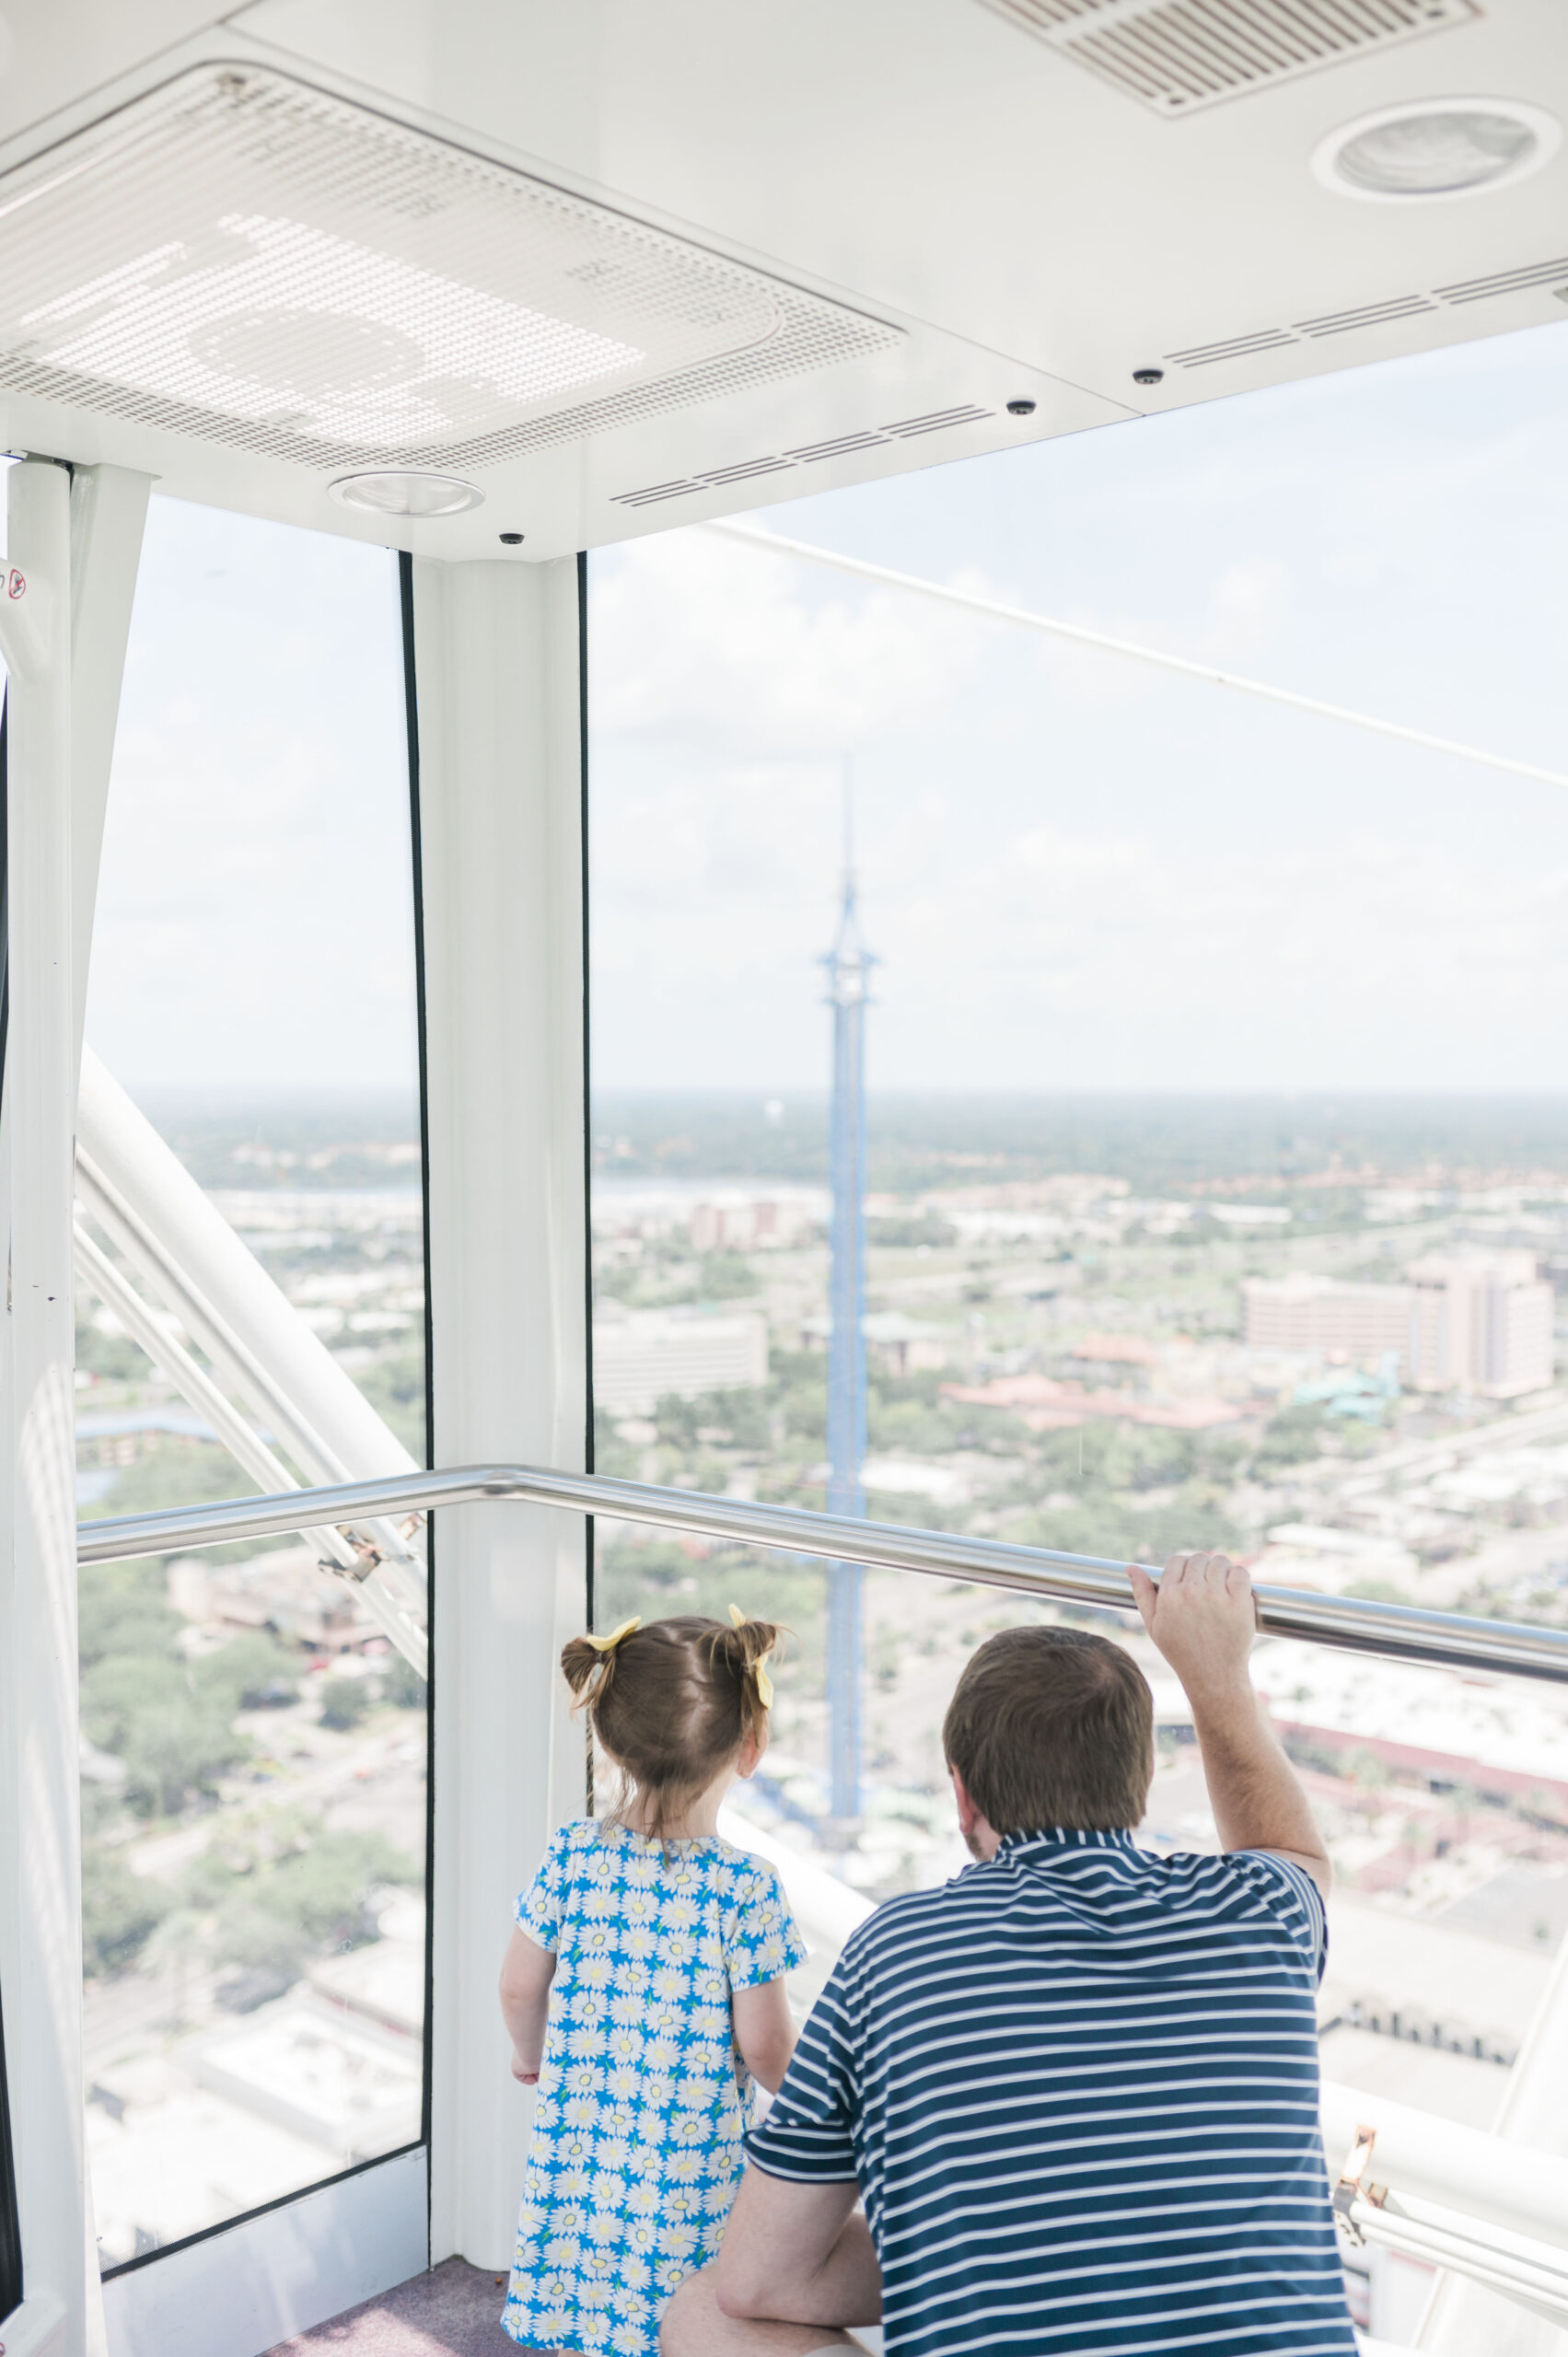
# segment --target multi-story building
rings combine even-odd
[[[1545,1388],[1553,1377],[1553,1293],[1527,1250],[1428,1255],[1411,1265],[1403,1283],[1357,1283],[1299,1271],[1278,1279],[1249,1279],[1243,1283],[1244,1339],[1253,1347],[1317,1353],[1343,1362],[1370,1366],[1397,1353],[1402,1380],[1419,1390],[1458,1389],[1483,1397],[1511,1398]]]
[[[691,1212],[687,1232],[693,1248],[700,1252],[727,1250],[743,1252],[788,1246],[821,1218],[811,1194],[804,1190],[788,1196],[761,1197],[732,1190],[698,1202]]]
[[[1399,1353],[1402,1372],[1409,1364],[1411,1335],[1411,1288],[1404,1283],[1356,1283],[1299,1271],[1279,1278],[1243,1281],[1244,1340],[1253,1347],[1318,1354],[1374,1365],[1391,1351]]]
[[[595,1402],[614,1413],[645,1414],[667,1395],[689,1399],[709,1392],[762,1387],[768,1378],[768,1331],[765,1318],[756,1310],[712,1312],[674,1309],[597,1314],[593,1326]]]
[[[1433,1390],[1456,1387],[1487,1397],[1508,1398],[1544,1388],[1553,1381],[1554,1291],[1550,1283],[1539,1280],[1535,1257],[1526,1249],[1428,1255],[1409,1269],[1412,1306],[1411,1378],[1417,1388]]]

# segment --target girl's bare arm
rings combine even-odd
[[[537,2084],[542,2060],[550,1988],[556,1966],[556,1956],[541,1947],[518,1929],[513,1933],[503,1965],[499,1991],[503,2015],[514,2046],[512,2073],[525,2084]]]
[[[732,2012],[737,2046],[752,2076],[768,2091],[776,2093],[794,2051],[796,2034],[786,1999],[784,1982],[782,1977],[731,1992]]]

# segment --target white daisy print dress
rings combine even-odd
[[[523,1933],[556,1956],[516,2253],[503,2324],[516,2342],[596,2357],[656,2357],[659,2317],[679,2282],[714,2258],[744,2164],[742,2137],[752,2123],[753,2084],[734,2042],[729,1993],[776,1978],[804,1961],[806,1953],[775,1873],[718,1837],[660,1844],[623,1829],[584,1818],[560,1829],[515,1917]]]

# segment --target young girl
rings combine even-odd
[[[751,2123],[753,2079],[776,2091],[795,2044],[782,1976],[806,1956],[777,1877],[770,1867],[716,1837],[717,1812],[732,1779],[752,1775],[766,1747],[772,1688],[764,1664],[778,1631],[731,1608],[732,1627],[694,1616],[624,1624],[608,1638],[576,1637],[563,1649],[562,1670],[622,1782],[612,1813],[562,1827],[518,1909],[500,1986],[517,2078],[539,2085],[515,2260],[503,2324],[515,2341],[595,2357],[656,2357],[659,2316],[678,2284],[714,2255],[743,2166],[741,2138]]]

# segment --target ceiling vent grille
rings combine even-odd
[[[1482,277],[1291,323],[1163,354],[1167,365],[1186,370],[1235,361],[1297,344],[1434,313],[1445,308],[1544,290],[1561,300],[1568,300],[1568,257],[1562,257]]]
[[[1472,20],[1481,13],[1477,0],[983,0],[983,4],[1159,113],[1173,116],[1414,37]]]
[[[898,345],[902,331],[275,73],[248,65],[198,67],[0,179],[0,385],[317,469],[473,468]]]
[[[1544,262],[1441,287],[1435,291],[1445,303],[1463,304],[1507,294],[1528,291],[1544,285],[1559,295],[1563,291],[1563,282],[1568,280],[1568,257],[1560,257]]]
[[[993,418],[997,412],[973,404],[967,404],[839,436],[707,471],[687,479],[672,480],[611,495],[612,503],[636,509],[755,478],[770,475]]]

